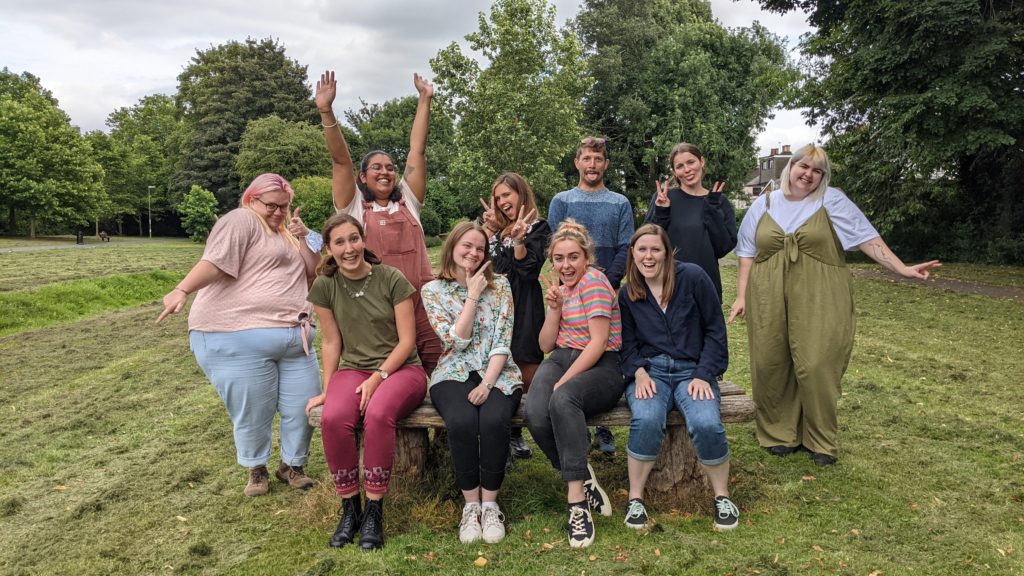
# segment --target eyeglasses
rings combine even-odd
[[[265,206],[267,214],[272,214],[279,210],[287,214],[291,203],[280,204],[272,203],[268,203],[263,201],[257,198],[252,199],[259,202]]]
[[[392,173],[396,172],[396,167],[392,164],[384,165],[379,163],[375,163],[368,166],[368,170],[379,171],[384,171]]]
[[[606,138],[585,137],[579,142],[582,146],[590,148],[603,148],[606,144]]]

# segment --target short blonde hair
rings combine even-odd
[[[809,163],[814,165],[822,171],[822,178],[817,188],[811,192],[810,196],[822,195],[830,184],[831,166],[826,151],[812,142],[796,151],[787,164],[780,175],[781,181],[781,188],[784,194],[790,195],[790,175],[791,167],[797,163],[805,160]]]

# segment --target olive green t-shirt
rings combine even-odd
[[[370,276],[362,280],[353,281],[344,278],[340,270],[330,277],[318,275],[309,291],[308,299],[313,305],[331,309],[342,336],[341,368],[353,368],[363,370],[375,370],[380,366],[399,342],[394,309],[395,305],[405,300],[415,293],[415,289],[399,270],[386,265],[372,265]],[[415,346],[404,365],[421,365]]]

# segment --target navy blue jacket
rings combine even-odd
[[[713,282],[699,265],[675,261],[675,291],[664,313],[648,291],[646,300],[632,302],[624,285],[618,294],[622,320],[621,368],[627,379],[632,380],[638,367],[649,367],[648,359],[663,354],[678,360],[689,360],[698,364],[694,376],[710,383],[719,375],[724,373],[728,365],[728,349],[726,329],[720,300]]]

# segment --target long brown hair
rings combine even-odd
[[[487,246],[488,241],[486,233],[481,225],[472,221],[465,221],[456,225],[448,235],[442,249],[439,269],[436,275],[438,279],[455,281],[457,276],[457,267],[454,261],[453,251],[458,241],[466,234],[472,231],[478,231],[484,240],[484,257],[479,266],[484,266],[490,259],[490,252]],[[488,288],[494,289],[493,278],[493,268],[489,266],[484,272]]]
[[[673,146],[670,152],[668,164],[669,170],[672,175],[669,181],[669,188],[682,188],[682,184],[674,172],[674,158],[678,155],[684,153],[689,153],[696,157],[699,161],[704,161],[704,156],[698,147],[692,144],[685,142],[680,142]],[[702,169],[701,177],[702,181],[706,171],[706,167]]]
[[[537,206],[534,194],[530,186],[522,176],[514,172],[506,172],[499,176],[494,182],[491,189],[492,199],[492,203],[496,204],[495,191],[498,185],[504,184],[518,194],[524,215],[536,210]],[[495,215],[501,226],[501,237],[509,237],[514,222],[510,219],[495,205]]]
[[[630,241],[627,256],[626,268],[627,294],[631,301],[636,302],[647,298],[647,285],[645,279],[637,267],[633,253],[633,249],[638,240],[645,235],[655,235],[659,237],[665,251],[665,260],[662,266],[661,277],[662,291],[660,305],[666,306],[673,296],[675,279],[675,251],[665,230],[657,224],[650,223],[643,225],[635,232]]]
[[[338,265],[335,259],[331,254],[329,248],[331,240],[331,234],[335,228],[345,224],[352,224],[357,230],[365,244],[365,232],[363,227],[356,218],[348,214],[340,213],[330,217],[325,222],[322,230],[325,252],[320,263],[317,267],[316,274],[331,277],[338,271]],[[381,264],[380,258],[364,246],[364,252],[363,257],[365,261],[371,264]]]

